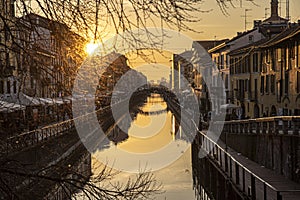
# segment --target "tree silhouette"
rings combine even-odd
[[[34,118],[32,110],[39,109],[39,115],[37,121],[46,123],[54,123],[57,119],[49,119],[55,112],[59,121],[66,111],[60,113],[60,109],[70,109],[70,107],[59,106],[55,99],[59,97],[67,97],[71,94],[74,78],[82,62],[87,55],[84,51],[84,47],[89,41],[102,42],[111,34],[115,34],[136,29],[142,29],[141,34],[145,34],[144,41],[132,33],[125,38],[134,47],[142,47],[146,43],[153,45],[160,45],[159,41],[156,36],[147,31],[147,27],[170,28],[175,28],[180,31],[196,31],[189,24],[199,21],[198,13],[202,13],[210,11],[201,9],[202,0],[162,0],[158,1],[150,0],[71,0],[5,0],[0,2],[0,97],[16,104],[25,104],[21,97],[21,93],[46,100],[53,99],[53,108],[45,110],[44,102],[38,105],[33,104],[34,98],[26,105],[25,118],[21,119],[22,113],[17,116],[11,116],[15,111],[10,107],[4,112],[0,113],[1,132],[1,139],[12,135],[8,134],[18,134],[28,128],[37,128],[38,122],[32,126],[26,123]],[[47,168],[43,167],[36,171],[29,170],[28,163],[14,161],[4,155],[0,163],[0,198],[12,199],[29,197],[22,195],[12,180],[25,181],[20,183],[31,186],[32,180],[47,184],[54,183],[60,186],[69,199],[72,195],[71,188],[82,190],[83,195],[91,199],[146,199],[161,191],[161,185],[156,182],[153,174],[143,171],[133,180],[129,180],[126,184],[111,184],[107,187],[96,185],[111,179],[115,173],[106,167],[92,179],[65,166],[59,165],[52,165]],[[235,0],[216,0],[221,10],[226,14],[226,9],[230,6],[234,6]],[[46,169],[52,173],[44,173]],[[54,173],[59,170],[63,173]],[[24,128],[20,126],[25,123]],[[30,188],[26,187],[30,192]]]

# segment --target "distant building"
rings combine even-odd
[[[215,97],[212,97],[211,93],[213,92],[208,90],[208,88],[212,89],[216,89],[218,88],[213,88],[213,76],[212,76],[215,71],[214,69],[210,67],[196,66],[192,66],[194,67],[192,72],[193,80],[192,85],[200,103],[200,108],[201,113],[207,114],[210,111],[215,109],[215,108],[212,102],[217,102],[213,100]],[[221,40],[213,40],[195,41],[192,46],[192,50],[193,54],[192,55],[193,59],[198,58],[199,56],[197,50],[197,46],[200,45],[207,51],[210,49],[214,48],[217,46],[222,44],[228,40],[229,39],[225,39]],[[206,77],[202,77],[204,73]]]
[[[135,70],[130,68],[130,67],[127,63],[127,56],[114,52],[98,58],[97,64],[97,68],[99,68],[99,72],[101,73],[101,77],[99,78],[99,82],[97,86],[96,97],[98,100],[99,105],[106,105],[110,104],[111,96],[114,91],[115,97],[119,99],[123,96],[125,97],[128,94],[135,91],[137,86],[140,82],[147,84],[147,80],[146,76],[139,72]],[[125,86],[122,81],[121,83],[124,85],[121,85],[117,88],[115,88],[116,85],[124,75],[127,77],[122,80],[126,82]],[[118,89],[118,91],[114,90]]]
[[[191,85],[193,82],[193,66],[191,62],[190,63],[192,56],[192,51],[186,51],[180,54],[174,54],[172,58],[172,62],[171,75],[170,81],[172,89],[177,90],[179,91],[183,89],[184,85],[184,83],[189,84]]]

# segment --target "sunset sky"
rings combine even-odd
[[[202,20],[196,24],[191,24],[192,27],[198,31],[202,31],[204,33],[186,33],[191,37],[196,40],[205,39],[215,39],[216,35],[216,39],[231,38],[235,36],[237,32],[241,32],[245,30],[244,25],[245,18],[240,16],[245,15],[245,9],[253,9],[247,12],[248,17],[247,21],[251,23],[247,24],[247,29],[251,29],[253,26],[253,20],[264,20],[265,14],[265,8],[270,8],[270,4],[271,0],[255,0],[256,6],[246,0],[243,0],[241,9],[240,4],[240,0],[233,0],[233,2],[236,7],[234,8],[230,7],[227,11],[228,11],[228,16],[224,15],[218,6],[215,0],[205,0],[202,6],[203,10],[214,9],[210,12],[206,13],[200,13],[199,16]],[[300,0],[290,0],[290,14],[292,22],[296,22],[300,17]],[[286,17],[286,5],[285,0],[283,0],[280,5],[279,13],[282,17]],[[267,17],[271,16],[270,15],[270,9],[267,10]]]

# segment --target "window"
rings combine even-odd
[[[230,64],[229,62],[230,66],[229,64],[230,68],[230,74],[234,74],[234,64],[233,66],[234,62],[232,58],[230,58]]]
[[[262,51],[260,54],[259,66],[260,68],[259,69],[261,73],[263,69],[263,65],[264,63],[263,62],[264,54]]]
[[[17,82],[15,80],[13,83],[13,93],[16,94],[17,92]]]
[[[15,9],[14,2],[13,0],[10,4],[10,7],[11,17],[15,17]]]
[[[278,63],[279,62],[281,62],[282,58],[282,50],[283,49],[279,48],[276,50],[276,55]]]
[[[264,76],[261,76],[261,86],[260,90],[261,94],[264,94]]]
[[[222,53],[221,58],[221,64],[220,68],[223,69],[224,69],[224,55]]]
[[[294,59],[295,57],[295,46],[294,45],[290,45],[289,48],[289,57],[290,59]]]
[[[271,93],[274,94],[275,94],[275,75],[271,75]]]
[[[266,88],[265,89],[266,93],[269,93],[269,85],[270,75],[267,75],[266,78]]]
[[[6,93],[9,94],[10,92],[10,81],[7,81],[7,86],[6,91],[7,89]]]
[[[4,28],[5,30],[5,41],[9,41],[10,39],[10,35],[11,33],[8,26],[6,24]]]
[[[254,36],[253,35],[249,35],[249,43],[255,42],[254,41]]]
[[[253,56],[253,61],[252,59],[253,63],[252,61],[253,68],[253,72],[258,72],[258,53],[254,53]]]
[[[229,83],[228,84],[229,78],[228,80],[228,75],[225,75],[225,88],[228,89]]]
[[[300,93],[300,71],[297,71],[297,80],[296,87],[297,93]],[[1,87],[0,89],[1,91]]]
[[[248,90],[250,93],[252,88],[251,87],[251,78],[248,82]]]
[[[239,57],[237,61],[238,65],[238,72],[241,73],[242,73],[242,68],[244,64],[242,57]]]
[[[270,50],[268,50],[264,53],[266,53],[266,57],[264,58],[266,58],[266,62],[269,63],[270,63]]]
[[[244,71],[245,73],[249,73],[250,71],[250,64],[249,66],[250,62],[250,58],[248,55],[245,59],[245,66],[244,64],[245,68]]]
[[[1,79],[0,84],[0,94],[4,94],[4,83]]]
[[[230,60],[229,55],[226,55],[226,67],[227,69],[230,64],[229,62]]]
[[[238,61],[238,58],[234,58],[234,64],[235,70],[235,74],[238,74],[238,63],[237,65]]]
[[[297,55],[297,67],[300,68],[300,43],[298,44]]]
[[[30,87],[33,88],[34,88],[34,81],[33,77],[30,77]]]
[[[288,94],[289,92],[289,72],[287,72],[289,71],[285,72],[285,81],[284,79],[285,83],[285,87],[284,85],[285,89],[285,94]]]
[[[249,87],[249,80],[245,80],[245,89],[244,87],[245,92],[247,92]]]
[[[5,53],[6,65],[10,65],[10,56],[8,52]]]
[[[276,63],[277,65],[275,54],[276,54],[275,50],[272,50],[271,53],[271,61],[272,59],[271,67],[273,71],[276,71]]]

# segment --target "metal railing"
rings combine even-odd
[[[111,106],[107,106],[94,111],[87,113],[83,112],[81,116],[61,122],[40,128],[30,131],[22,133],[18,135],[7,138],[5,141],[0,141],[0,154],[6,154],[18,151],[23,149],[32,147],[51,139],[71,132],[72,129],[75,129],[75,121],[77,126],[79,124],[85,125],[83,124],[89,124],[95,113],[99,119],[102,117],[106,118],[107,113],[111,111]],[[118,104],[122,105],[123,102],[127,102],[128,98],[116,103],[113,105],[118,105]]]
[[[278,116],[274,117],[269,117],[252,119],[242,120],[236,120],[221,122],[214,122],[215,125],[220,125],[224,124],[223,131],[223,132],[232,133],[241,133],[239,134],[245,133],[252,134],[250,133],[263,134],[287,134],[300,135],[300,116]]]
[[[202,132],[198,130],[201,147],[207,154],[208,157],[213,160],[235,185],[239,187],[243,193],[247,194],[253,200],[258,199],[258,195],[257,193],[258,185],[261,185],[262,189],[262,195],[263,197],[259,199],[267,200],[269,196],[273,193],[273,198],[275,197],[276,200],[282,200],[285,193],[296,193],[300,195],[300,190],[280,190],[276,188],[271,184],[261,178],[237,160],[218,144]],[[247,182],[250,182],[250,187],[246,188],[247,176],[249,177]],[[197,127],[195,123],[193,125]]]
[[[30,131],[22,133],[18,135],[7,138],[5,141],[1,142],[0,147],[0,153],[5,154],[11,153],[23,149],[35,146],[41,143],[62,135],[67,134],[71,132],[71,130],[75,128],[75,124],[74,121],[77,120],[75,121],[85,124],[83,123],[88,123],[90,121],[90,117],[95,113],[99,116],[106,113],[110,108],[111,107],[107,106],[96,111],[89,113],[83,115],[79,117],[54,124],[50,125]]]

